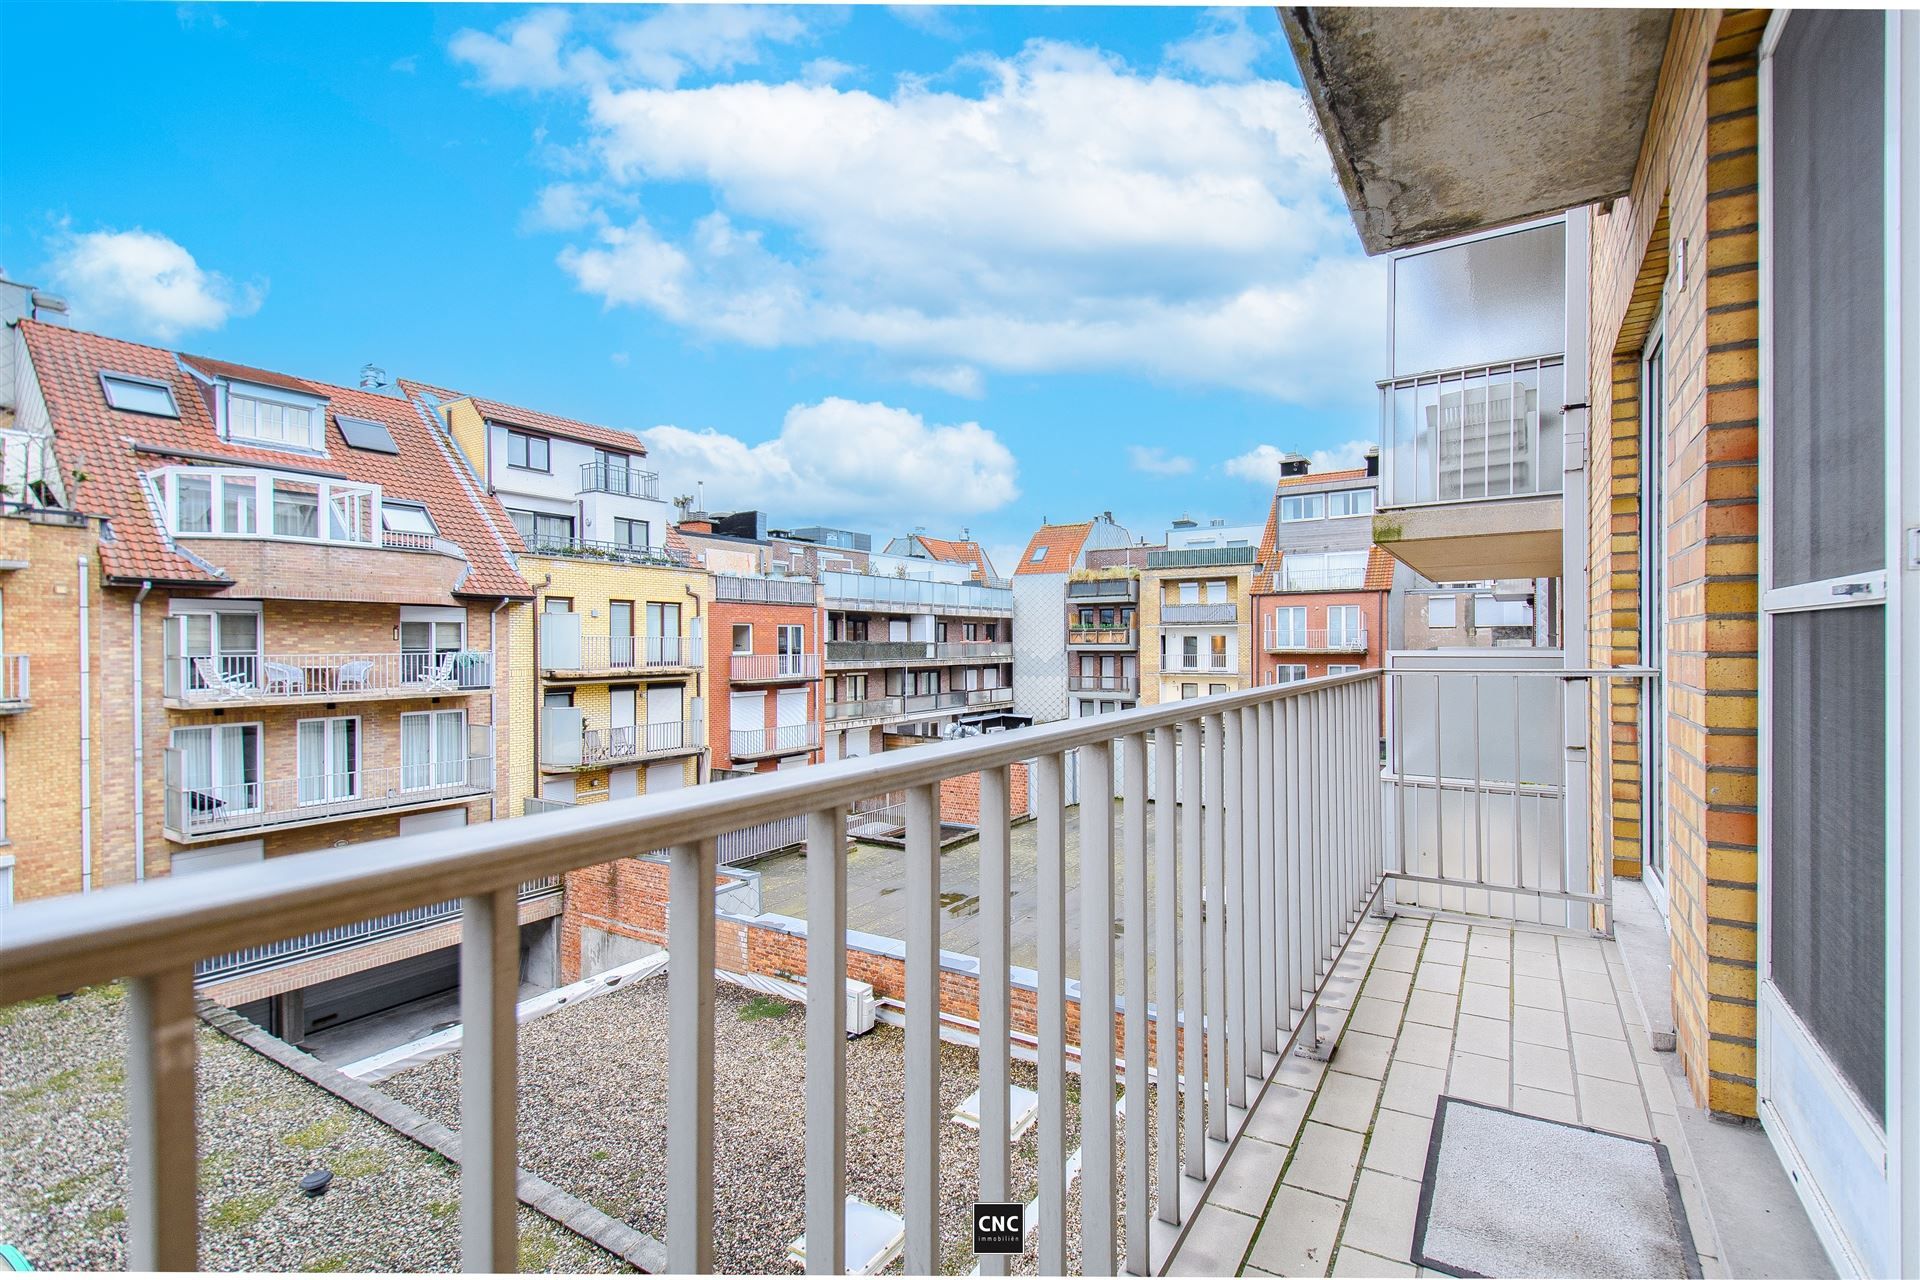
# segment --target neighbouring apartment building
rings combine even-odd
[[[715,690],[709,714],[712,768],[717,775],[797,767],[820,759],[824,703],[820,642],[823,617],[817,584],[808,578],[715,575],[707,669]]]
[[[1260,532],[1259,526],[1230,526],[1218,519],[1204,526],[1185,518],[1169,528],[1165,548],[1149,551],[1138,582],[1139,702],[1149,704],[1235,691],[1252,685],[1253,585]]]
[[[1397,578],[1395,560],[1372,542],[1372,518],[1378,490],[1378,449],[1374,449],[1363,467],[1313,475],[1306,457],[1286,455],[1261,541],[1253,589],[1256,646],[1253,669],[1256,683],[1283,683],[1380,666],[1390,644]]]
[[[31,646],[31,704],[2,729],[16,799],[7,829],[16,897],[70,893],[488,820],[497,815],[513,739],[499,688],[517,653],[505,618],[533,594],[514,564],[506,513],[471,486],[429,420],[404,398],[116,340],[23,318],[6,337],[15,350],[9,447],[40,454],[41,482],[0,521],[21,561],[3,582],[6,641]],[[450,982],[458,924],[452,921],[385,939],[373,921],[366,942],[306,957],[294,946],[203,962],[201,987],[290,1037]],[[530,948],[559,906],[551,885],[536,885],[521,906]]]
[[[967,566],[970,571],[970,580],[991,585],[1006,585],[999,577],[984,550],[978,543],[968,539],[964,530],[961,539],[935,539],[918,533],[889,540],[884,554],[911,559],[926,559]]]
[[[1086,571],[1088,557],[1106,548],[1126,545],[1128,534],[1106,511],[1093,520],[1068,525],[1044,525],[1032,536],[1013,572],[1015,667],[1014,713],[1036,723],[1073,715],[1084,699],[1087,681],[1102,668],[1097,660],[1089,667],[1075,638],[1074,579]],[[1123,677],[1138,683],[1131,601],[1123,634],[1114,625],[1104,634],[1112,642],[1105,647],[1107,675],[1114,686],[1107,699],[1111,702]]]
[[[1427,583],[1417,578],[1400,599],[1399,614],[1404,637],[1392,647],[1412,651],[1459,648],[1507,648],[1554,647],[1553,624],[1557,614],[1552,601],[1552,579]]]
[[[672,538],[656,475],[641,469],[646,450],[636,435],[404,379],[401,385],[426,416],[444,425],[444,438],[486,493],[503,507],[524,547],[519,566],[534,595],[533,609],[516,612],[509,626],[529,664],[510,684],[509,715],[518,729],[506,777],[509,811],[622,798],[699,783],[707,745],[707,616],[713,599],[712,580]]]
[[[1374,537],[1431,583],[1554,578],[1563,667],[1607,672],[1568,715],[1565,847],[1591,859],[1585,879],[1638,879],[1667,933],[1657,957],[1670,978],[1642,985],[1650,1030],[1669,1028],[1697,1104],[1762,1126],[1840,1274],[1920,1275],[1920,808],[1920,422],[1920,20],[1883,11],[1627,10],[1545,14],[1457,11],[1419,23],[1381,24],[1360,10],[1287,9],[1281,14],[1361,236],[1371,252],[1393,254],[1388,371],[1381,387],[1386,472]],[[1605,56],[1561,57],[1546,68],[1547,96],[1582,109],[1541,114],[1541,51],[1575,38]],[[1474,59],[1435,58],[1470,45]]]

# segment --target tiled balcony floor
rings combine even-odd
[[[1330,1064],[1294,1057],[1279,1067],[1167,1273],[1392,1276],[1417,1274],[1408,1259],[1436,1101],[1443,1093],[1668,1144],[1706,1276],[1724,1274],[1664,1066],[1652,1050],[1615,943],[1568,932],[1402,916],[1390,923],[1367,921],[1331,982],[1329,1018],[1345,1021]]]

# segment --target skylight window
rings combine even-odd
[[[1036,547],[1031,557],[1030,563],[1040,563],[1046,558],[1049,548],[1043,544],[1042,546]]]
[[[172,418],[179,418],[179,412],[170,386],[165,382],[129,375],[103,372],[100,376],[104,393],[109,403],[114,409]]]
[[[434,536],[438,532],[428,511],[422,505],[384,500],[381,506],[384,527],[390,531]]]
[[[397,455],[399,451],[386,425],[372,420],[336,414],[335,420],[347,445],[355,449]]]

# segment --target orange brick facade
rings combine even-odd
[[[779,762],[795,758],[814,763],[822,759],[821,748],[781,758],[756,758],[736,763],[731,756],[732,731],[776,728],[778,691],[803,688],[807,696],[807,723],[822,724],[824,683],[819,677],[821,612],[808,605],[756,603],[715,599],[710,605],[707,668],[716,692],[707,709],[712,768],[748,771],[772,769]],[[777,629],[782,626],[802,627],[803,652],[814,656],[816,678],[797,684],[734,683],[730,678],[735,625],[751,627],[750,653],[771,660],[777,655]],[[761,723],[732,723],[732,692],[744,693],[765,692]]]
[[[1328,675],[1330,665],[1351,665],[1373,670],[1383,667],[1387,636],[1386,604],[1387,592],[1322,592],[1283,594],[1254,594],[1253,601],[1255,613],[1253,637],[1255,683],[1273,683],[1279,665],[1305,665],[1307,679]],[[1367,634],[1365,651],[1334,654],[1280,653],[1270,652],[1265,641],[1276,609],[1304,606],[1308,633],[1325,632],[1329,607],[1359,606]]]
[[[1674,959],[1672,997],[1678,1044],[1696,1099],[1718,1113],[1754,1115],[1757,910],[1758,161],[1757,156],[1758,48],[1765,11],[1682,11],[1676,14],[1631,193],[1595,218],[1592,247],[1591,438],[1590,659],[1597,667],[1637,663],[1641,647],[1641,497],[1646,483],[1660,483],[1665,507],[1665,858]],[[1612,858],[1618,874],[1640,873],[1641,751],[1639,700],[1627,689],[1595,709],[1593,756],[1610,767],[1596,771],[1594,856]],[[1659,459],[1640,459],[1639,366],[1656,316],[1666,351],[1665,431]]]

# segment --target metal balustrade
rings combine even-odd
[[[829,640],[824,648],[828,666],[860,667],[893,664],[920,664],[938,662],[980,662],[1011,661],[1014,652],[1010,641],[972,641],[950,642],[920,641],[871,641]]]
[[[617,463],[596,461],[580,464],[579,492],[597,492],[635,498],[658,500],[659,493],[657,473]]]
[[[822,574],[823,594],[830,608],[871,608],[881,612],[915,612],[1011,615],[1014,606],[1011,587],[862,574],[830,570]]]
[[[1386,445],[1381,506],[1393,507],[1559,494],[1564,476],[1561,461],[1563,361],[1558,356],[1429,373],[1380,383],[1382,438]]]
[[[816,653],[781,653],[777,654],[732,654],[730,661],[730,675],[734,682],[766,683],[793,680],[806,680],[818,678],[821,672],[820,655]]]
[[[12,712],[26,709],[30,703],[30,656],[23,654],[0,655],[0,713]]]
[[[687,553],[661,544],[639,545],[618,542],[561,537],[546,537],[522,534],[522,540],[529,555],[594,560],[662,567],[690,567],[691,560]]]
[[[809,579],[804,579],[716,575],[714,579],[715,599],[722,601],[756,603],[784,603],[810,606],[815,603],[816,584]]]
[[[569,669],[597,672],[641,670],[649,668],[676,668],[697,665],[700,661],[698,648],[690,638],[679,636],[619,636],[586,634],[579,637],[579,664]]]
[[[220,782],[191,779],[184,750],[170,747],[163,754],[163,816],[168,837],[185,841],[307,824],[488,794],[495,784],[491,751],[390,766],[303,774],[296,777]],[[469,736],[486,726],[472,726]]]
[[[1234,603],[1176,603],[1164,605],[1161,611],[1161,623],[1166,624],[1200,624],[1235,623],[1238,619],[1238,606]]]
[[[794,753],[819,747],[821,742],[821,726],[817,723],[803,723],[772,728],[734,729],[730,731],[730,757],[735,758],[747,758]]]
[[[1137,674],[1108,674],[1069,672],[1068,687],[1071,692],[1116,692],[1135,695],[1139,686]]]
[[[1131,648],[1135,646],[1136,629],[1129,625],[1096,625],[1092,626],[1069,624],[1066,641],[1069,645],[1122,647]]]
[[[1071,598],[1116,598],[1131,599],[1138,596],[1138,578],[1130,575],[1104,578],[1069,580],[1066,594]]]
[[[1268,652],[1315,653],[1364,653],[1368,647],[1368,636],[1365,627],[1315,628],[1275,626],[1271,617],[1268,624],[1263,630],[1264,646]]]
[[[182,653],[180,615],[167,620],[162,682],[164,699],[176,706],[250,705],[434,697],[489,690],[493,683],[492,655],[483,651],[405,651],[298,654],[225,653],[209,656]]]
[[[1059,722],[469,828],[402,837],[18,907],[0,938],[0,987],[18,1001],[118,979],[128,980],[127,1233],[130,1268],[193,1270],[198,1264],[195,969],[200,960],[454,898],[461,900],[461,1243],[466,1270],[516,1270],[517,908],[522,884],[656,848],[669,849],[668,992],[666,1270],[709,1273],[715,1265],[715,903],[719,838],[728,831],[801,817],[806,822],[807,980],[832,996],[806,1004],[804,1208],[810,1270],[838,1271],[843,1254],[849,1152],[845,1020],[848,809],[878,794],[905,793],[905,1272],[941,1272],[940,1153],[949,1125],[940,1104],[940,782],[978,773],[980,1124],[978,1198],[1003,1201],[1011,1190],[1008,1109],[1011,1053],[1009,768],[1030,761],[1036,823],[1038,1160],[1037,1271],[1063,1273],[1075,1165],[1083,1271],[1155,1273],[1178,1244],[1272,1074],[1293,1049],[1323,1044],[1318,993],[1382,882],[1377,671]],[[1067,1149],[1066,753],[1080,754],[1079,1152]],[[1125,1170],[1116,1165],[1116,1085],[1127,1084]],[[1158,1158],[1148,1160],[1149,1125],[1158,1125]],[[1149,842],[1148,807],[1162,806]]]
[[[573,707],[547,707],[542,709],[541,766],[558,769],[597,768],[690,753],[706,748],[705,722],[701,720],[678,720],[609,727],[587,727],[583,714]]]

